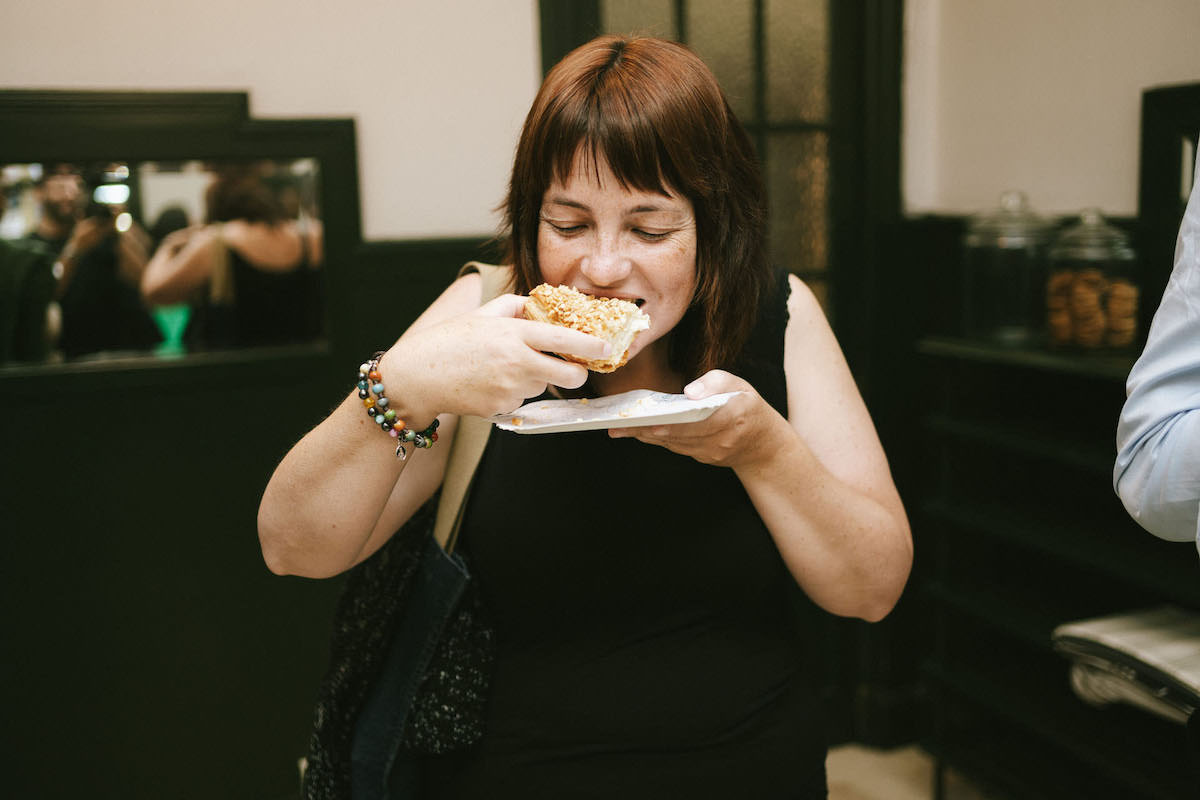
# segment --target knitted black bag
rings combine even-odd
[[[377,552],[350,571],[335,611],[329,666],[319,689],[302,789],[303,800],[343,800],[347,798],[389,798],[392,786],[412,780],[420,755],[445,753],[471,745],[482,737],[494,650],[494,634],[487,623],[465,557],[455,547],[465,499],[492,426],[487,420],[466,416],[459,420],[441,489]],[[481,303],[512,289],[512,269],[470,261],[459,273],[479,272],[482,278]],[[451,584],[460,591],[452,605],[436,606],[434,616],[443,621],[440,628],[421,624],[422,614],[406,614],[411,603],[441,602],[436,589]],[[397,631],[408,637],[418,628],[421,653],[404,649],[411,642],[397,639]],[[447,501],[437,530],[440,498]],[[415,688],[407,684],[409,676],[417,677]],[[444,551],[434,539],[447,544]]]
[[[376,694],[396,631],[417,583],[424,553],[437,545],[430,540],[437,508],[436,494],[377,552],[350,571],[335,610],[329,666],[319,687],[302,790],[304,800],[344,800],[379,787],[352,786],[353,756],[356,750],[355,729],[370,699]],[[442,753],[469,746],[482,736],[495,637],[483,618],[474,581],[470,581],[446,623],[404,721],[400,749],[409,756]]]

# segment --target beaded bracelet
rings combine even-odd
[[[368,414],[383,430],[398,441],[395,453],[399,459],[405,460],[408,454],[403,444],[411,443],[413,447],[428,449],[437,441],[439,421],[436,417],[426,430],[418,432],[406,427],[404,420],[398,418],[395,411],[389,408],[389,403],[378,367],[383,352],[379,352],[366,362],[360,365],[357,383],[359,396],[362,400]]]

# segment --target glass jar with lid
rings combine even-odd
[[[1008,346],[1028,346],[1038,341],[1044,316],[1045,248],[1049,228],[1047,222],[1032,210],[1025,195],[1017,190],[1002,193],[997,209],[972,217],[964,238],[964,305],[963,330],[966,336]]]
[[[1046,291],[1047,327],[1048,340],[1052,346],[1077,348],[1087,350],[1129,350],[1137,340],[1139,290],[1136,278],[1136,254],[1126,234],[1106,221],[1100,210],[1092,208],[1082,212],[1078,222],[1063,230],[1054,240],[1049,250],[1049,274]]]

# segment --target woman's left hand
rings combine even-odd
[[[792,430],[785,419],[769,405],[747,381],[723,370],[713,370],[687,385],[683,393],[692,400],[729,392],[740,392],[706,419],[691,423],[610,429],[608,434],[614,438],[635,438],[645,443],[658,445],[706,464],[736,468],[745,467],[768,457],[777,450],[782,438],[792,435]]]

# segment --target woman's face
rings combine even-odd
[[[554,181],[543,196],[538,233],[538,262],[542,280],[553,285],[567,285],[591,295],[634,300],[651,319],[651,327],[637,337],[629,355],[630,360],[663,338],[681,320],[691,301],[696,283],[696,228],[692,203],[686,198],[624,189],[603,160],[598,171],[585,166],[578,154],[567,182]]]

